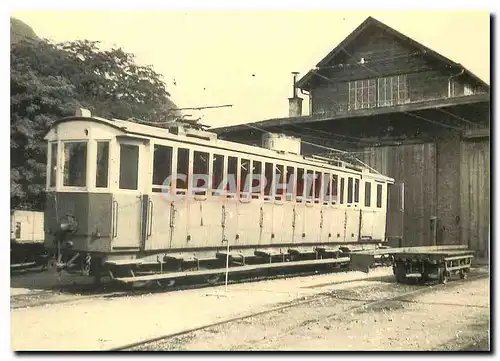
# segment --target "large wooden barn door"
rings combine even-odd
[[[364,148],[360,159],[378,171],[395,179],[395,183],[404,183],[404,214],[403,221],[401,221],[401,214],[397,212],[398,206],[391,205],[387,218],[387,235],[402,233],[398,229],[403,223],[403,246],[410,246],[431,245],[433,241],[433,235],[431,231],[431,218],[436,216],[436,148],[435,143],[422,143],[420,144],[409,144],[396,146],[370,147]]]
[[[460,151],[461,155],[460,160],[460,229],[461,243],[467,245],[478,252],[476,256],[487,258],[489,253],[490,205],[490,146],[488,138],[473,140],[465,140],[461,142]]]

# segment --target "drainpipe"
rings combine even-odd
[[[461,72],[450,76],[448,78],[448,96],[450,99],[451,95],[451,79],[455,77],[457,77],[461,75],[466,71],[464,70],[466,69],[462,68]]]

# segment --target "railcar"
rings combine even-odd
[[[373,247],[385,241],[388,185],[395,183],[392,179],[364,167],[337,159],[306,157],[300,154],[300,139],[296,139],[295,146],[280,147],[268,139],[262,147],[245,145],[218,139],[215,133],[179,127],[165,129],[129,121],[96,117],[84,110],[73,116],[57,120],[45,137],[48,145],[45,222],[45,246],[54,254],[49,263],[50,268],[78,269],[97,278],[104,274],[118,280],[149,279],[171,277],[176,272],[195,273],[208,268],[207,277],[215,275],[218,269],[259,264],[270,268],[276,262],[321,262],[325,259],[334,259],[347,249]]]
[[[43,212],[26,210],[13,210],[11,213],[11,261],[10,259],[11,266],[20,266],[22,265],[41,262],[41,257],[44,253],[44,217]]]

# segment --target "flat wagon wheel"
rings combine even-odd
[[[461,269],[459,274],[461,279],[467,279],[467,273],[465,269]]]
[[[444,268],[445,267],[441,267],[439,270],[439,282],[442,284],[446,284],[448,281],[448,277]]]
[[[395,273],[397,283],[404,283],[406,279],[406,268],[404,263],[398,263],[396,264]]]

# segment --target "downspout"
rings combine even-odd
[[[457,74],[452,75],[448,77],[448,97],[451,98],[451,82],[452,78],[457,77],[463,74],[464,74],[465,70],[466,69],[462,68],[461,72]]]

